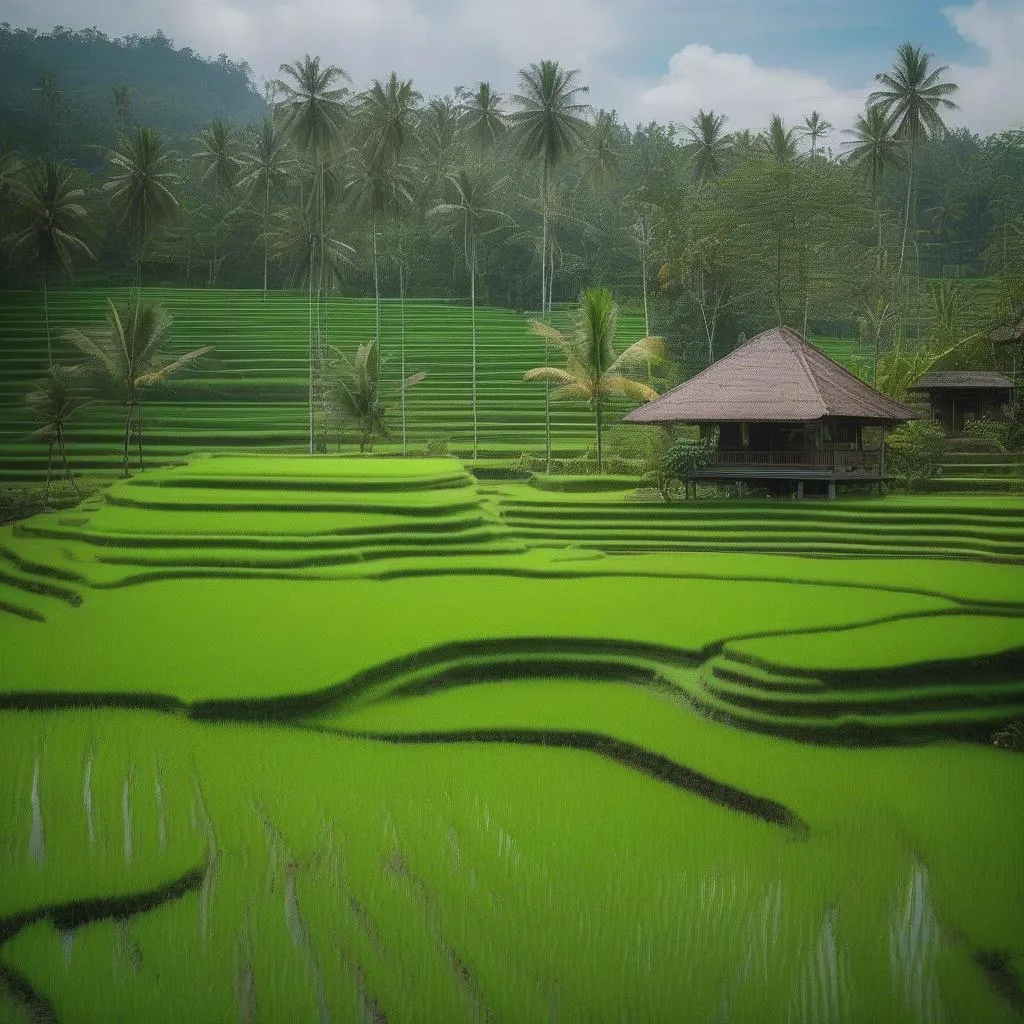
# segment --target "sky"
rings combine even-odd
[[[248,62],[259,80],[276,77],[279,65],[309,52],[346,69],[358,88],[395,70],[428,97],[487,80],[504,92],[514,91],[517,70],[546,57],[580,70],[579,82],[589,87],[588,101],[596,108],[614,109],[629,126],[652,121],[686,124],[701,107],[727,114],[729,129],[763,129],[774,112],[792,126],[816,109],[836,127],[827,140],[837,148],[872,88],[874,75],[891,67],[897,45],[908,40],[935,55],[934,65],[950,64],[948,78],[960,84],[959,110],[946,115],[948,125],[966,125],[982,134],[1024,127],[1024,0],[983,0],[947,5],[920,0],[609,0],[175,0],[0,0],[0,21],[44,31],[58,24],[75,29],[94,26],[113,36],[162,30],[177,46]]]

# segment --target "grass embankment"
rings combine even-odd
[[[1012,1021],[1014,1012],[992,979],[1024,949],[1018,808],[1024,760],[984,745],[951,742],[874,748],[796,743],[784,737],[793,709],[753,712],[714,689],[720,664],[748,671],[747,688],[797,701],[860,686],[862,700],[896,688],[929,702],[940,685],[957,689],[960,721],[1011,715],[1023,597],[1019,564],[919,558],[816,559],[735,552],[613,555],[556,542],[527,551],[500,514],[508,495],[488,493],[452,461],[208,459],[133,479],[73,513],[39,517],[3,534],[7,595],[40,611],[45,622],[0,613],[0,807],[0,993],[3,1013],[49,1005],[59,1019],[623,1019],[716,1019],[725,1004],[735,1019]],[[880,707],[865,743],[903,739],[902,708]],[[601,517],[603,503],[568,494],[539,496],[571,514]],[[1013,528],[1015,504],[992,502],[988,524]],[[903,506],[949,519],[964,514],[922,499]],[[941,732],[928,706],[917,723],[917,739]],[[952,678],[910,677],[938,658]],[[493,533],[482,552],[471,537],[484,523]],[[712,516],[712,508],[673,506],[682,515]],[[841,716],[818,715],[844,740]],[[860,517],[864,543],[878,521]]]

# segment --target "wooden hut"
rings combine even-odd
[[[718,426],[718,446],[709,464],[696,476],[699,480],[737,482],[773,488],[793,487],[801,497],[807,484],[817,485],[834,498],[838,483],[879,483],[885,476],[883,436],[886,425],[918,418],[917,413],[877,392],[788,327],[778,327],[759,334],[694,377],[627,415],[625,421],[644,424],[700,424],[703,430]],[[875,447],[865,445],[864,427],[881,427]]]
[[[932,419],[940,424],[949,436],[960,436],[967,420],[984,418],[999,419],[1003,417],[1002,408],[1011,401],[1012,381],[999,373],[984,371],[932,371],[925,374],[907,390],[926,393]]]

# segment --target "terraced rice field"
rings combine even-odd
[[[267,456],[207,456],[120,482],[78,507],[0,530],[0,1020],[409,1021],[413,1020],[1018,1021],[1024,956],[1021,795],[1024,758],[990,743],[991,732],[1024,716],[1024,502],[1010,500],[648,505],[617,495],[478,483],[457,460]],[[898,524],[909,521],[919,541],[910,547]]]
[[[256,447],[301,450],[308,445],[307,381],[308,306],[304,295],[253,291],[164,289],[145,289],[143,297],[163,303],[173,316],[172,347],[177,354],[212,343],[216,350],[204,367],[145,402],[143,429],[150,465],[167,464],[197,450]],[[407,393],[406,450],[422,453],[428,442],[446,441],[451,451],[467,455],[472,449],[470,307],[445,301],[383,300],[381,340],[387,381],[399,380],[401,344],[404,336],[408,373],[426,369],[427,380]],[[543,363],[544,345],[528,328],[528,315],[501,308],[477,308],[479,442],[481,455],[507,457],[544,449],[543,387],[522,382],[523,371]],[[39,294],[30,292],[0,293],[0,485],[39,482],[45,477],[45,445],[25,440],[33,427],[23,407],[24,393],[45,368],[46,341]],[[69,455],[75,472],[118,474],[124,414],[115,406],[89,409],[69,432]],[[50,296],[50,316],[56,357],[75,360],[60,338],[67,328],[103,325],[107,295],[124,301],[126,291],[56,290]],[[350,352],[374,335],[374,302],[333,298],[327,305],[328,342]],[[584,404],[553,405],[552,435],[555,454],[576,457],[593,444],[592,417]],[[863,363],[855,344],[828,338],[821,343],[829,354],[855,367]],[[621,348],[643,335],[643,317],[622,315],[617,340]],[[388,421],[397,449],[402,438],[400,407],[395,401]],[[561,308],[552,315],[557,327],[568,328],[569,311]],[[351,451],[356,437],[345,435],[345,446]]]
[[[216,350],[204,366],[145,403],[144,441],[155,465],[212,447],[275,447],[298,450],[308,447],[308,304],[301,294],[270,293],[264,303],[261,291],[146,289],[143,297],[163,303],[173,316],[172,348],[177,354],[212,343]],[[427,371],[426,381],[407,393],[406,438],[410,450],[422,452],[427,442],[447,441],[452,451],[467,453],[472,449],[471,358],[471,310],[448,302],[385,300],[382,304],[381,340],[385,378],[393,385],[399,380],[401,343],[405,339],[407,372]],[[528,316],[498,308],[478,308],[478,428],[482,453],[517,456],[522,450],[544,448],[543,387],[522,382],[524,370],[543,363],[544,345],[528,328]],[[21,403],[31,381],[45,370],[46,345],[39,295],[31,292],[0,293],[0,484],[41,480],[45,474],[45,445],[25,440],[33,427]],[[69,455],[76,472],[118,472],[124,412],[111,406],[89,409],[69,433]],[[57,358],[75,359],[60,339],[67,328],[103,325],[107,295],[123,302],[127,292],[71,290],[51,294],[50,315]],[[327,305],[328,341],[349,353],[374,336],[374,302],[334,298]],[[552,415],[553,444],[559,453],[576,455],[592,443],[592,418],[584,405],[556,405]],[[619,331],[620,347],[643,335],[643,317],[622,316]],[[402,439],[400,404],[394,400],[388,422],[397,447]],[[567,327],[568,312],[559,310],[553,321]],[[346,434],[344,441],[350,451],[357,438]]]

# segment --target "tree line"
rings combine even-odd
[[[326,429],[329,349],[324,302],[329,294],[373,294],[379,312],[381,296],[452,296],[550,313],[554,302],[574,301],[588,285],[613,282],[620,298],[644,308],[647,335],[661,335],[685,373],[698,369],[771,323],[786,323],[806,333],[858,334],[874,346],[873,377],[877,379],[880,354],[924,341],[938,317],[966,338],[981,321],[1011,314],[1024,272],[1024,132],[1007,131],[984,140],[944,125],[958,89],[932,55],[906,42],[834,152],[822,144],[834,127],[813,110],[795,126],[774,114],[762,132],[729,131],[726,113],[699,110],[685,124],[626,127],[613,111],[591,109],[580,71],[546,59],[519,70],[517,91],[504,97],[487,82],[428,99],[395,72],[357,92],[344,69],[309,55],[285,65],[267,88],[265,117],[246,126],[216,118],[186,141],[135,122],[129,85],[111,90],[122,124],[99,175],[63,158],[55,132],[45,152],[6,151],[0,158],[0,214],[9,283],[40,283],[44,299],[55,276],[90,272],[106,282],[301,289],[309,299],[309,438]],[[928,279],[996,276],[1005,284],[996,299]]]

